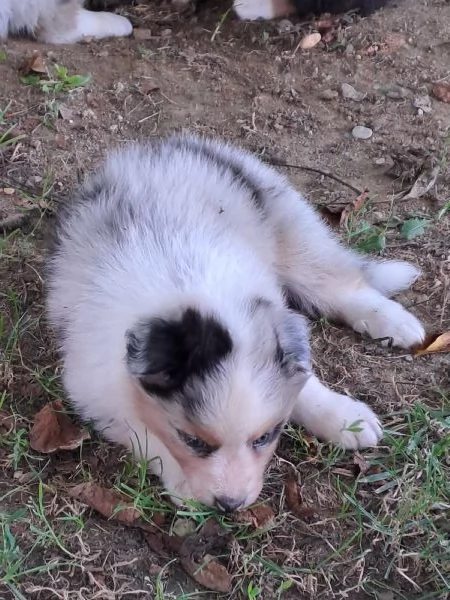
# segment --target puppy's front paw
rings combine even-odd
[[[397,302],[386,299],[378,305],[368,308],[366,313],[360,316],[353,324],[354,329],[361,333],[367,332],[373,339],[383,338],[391,338],[394,345],[404,348],[409,348],[423,341],[425,334],[424,328],[418,319]],[[383,343],[388,344],[389,340],[387,339]]]
[[[321,440],[340,445],[347,449],[358,449],[376,446],[382,437],[382,429],[378,418],[368,405],[341,394],[332,391],[324,386],[315,378],[311,378],[300,395],[297,403],[292,414],[293,421],[304,426],[307,430]]]
[[[379,419],[369,406],[362,402],[354,400],[346,396],[341,396],[340,404],[337,408],[335,416],[336,420],[336,425],[339,430],[334,433],[335,439],[330,440],[342,446],[346,449],[351,449],[353,450],[376,446],[382,437],[382,429]]]

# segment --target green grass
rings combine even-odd
[[[361,553],[370,548],[370,541],[381,548],[386,561],[379,581],[366,580],[366,586],[368,590],[376,584],[381,587],[394,574],[401,575],[417,592],[425,591],[428,586],[434,588],[437,599],[450,593],[450,547],[447,523],[448,513],[450,509],[450,404],[444,401],[441,410],[434,410],[418,402],[409,412],[396,415],[392,427],[387,429],[383,447],[371,461],[374,473],[358,478],[351,486],[341,479],[336,482],[342,501],[340,519],[353,520],[354,534],[324,562],[324,566],[344,555],[347,549],[356,543]],[[362,503],[360,490],[369,488],[372,501]],[[420,573],[421,585],[415,583],[414,576]]]

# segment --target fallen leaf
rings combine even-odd
[[[88,431],[73,423],[65,412],[61,401],[57,400],[46,405],[36,414],[33,426],[30,433],[30,445],[35,450],[44,453],[50,453],[60,450],[73,450],[81,446],[84,441],[90,439],[90,435]]]
[[[299,47],[304,50],[308,50],[313,48],[314,47],[321,41],[322,37],[320,33],[311,33],[302,38],[302,39],[299,44]]]
[[[450,352],[450,330],[441,334],[437,333],[427,335],[424,340],[422,344],[413,348],[413,356],[420,356],[437,353],[443,353]]]
[[[225,566],[218,562],[215,557],[229,552],[229,547],[231,539],[230,533],[221,529],[218,523],[211,519],[205,523],[205,524],[199,532],[186,537],[181,545],[179,553],[181,564],[187,573],[199,584],[208,589],[222,593],[229,593],[232,588],[232,582],[231,577]]]
[[[146,531],[155,532],[155,526],[161,524],[165,517],[157,512],[154,516],[152,523],[144,520],[140,511],[137,509],[118,492],[101,486],[93,482],[88,482],[73,487],[68,490],[69,495],[73,498],[89,506],[106,518],[118,521],[125,525],[130,526],[138,527]]]
[[[403,200],[410,199],[417,199],[425,195],[432,189],[435,184],[440,172],[440,165],[432,166],[428,168],[423,168],[413,185],[410,191],[403,198]]]
[[[23,75],[38,74],[47,74],[47,68],[43,57],[41,53],[36,51],[32,56],[26,59],[26,60],[20,69]]]
[[[311,517],[319,513],[318,511],[312,507],[305,505],[302,500],[300,490],[297,482],[295,478],[290,478],[286,481],[285,485],[286,503],[289,509],[293,514],[302,519]]]
[[[256,530],[270,526],[274,522],[275,516],[271,507],[267,505],[261,504],[238,512],[236,516],[236,520],[241,523],[247,524],[253,526]]]
[[[370,465],[369,464],[366,460],[360,453],[356,451],[353,457],[353,461],[357,471],[356,475],[365,475],[368,471],[370,469]]]
[[[424,234],[430,223],[431,222],[427,219],[414,218],[406,220],[401,229],[401,234],[405,239],[409,240],[413,239],[418,236]]]
[[[339,224],[342,228],[346,226],[351,215],[356,213],[360,211],[369,197],[369,190],[364,190],[361,194],[356,197],[353,201],[345,206],[340,216],[340,220]]]
[[[432,87],[432,94],[439,100],[445,103],[450,103],[450,81],[445,81],[443,82],[435,83]]]
[[[321,206],[319,209],[322,215],[331,227],[344,227],[346,226],[351,215],[360,211],[369,197],[369,190],[365,190],[360,194],[354,200],[343,207],[341,206],[333,207]]]

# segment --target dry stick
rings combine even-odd
[[[297,165],[289,164],[274,158],[271,158],[268,162],[273,165],[287,168],[298,169],[319,174],[323,176],[334,180],[343,185],[347,187],[359,195],[367,191],[368,189],[362,190],[331,173],[320,169],[304,165]]]

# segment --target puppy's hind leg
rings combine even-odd
[[[395,345],[407,348],[423,340],[424,329],[418,320],[398,303],[387,297],[411,285],[418,276],[420,272],[410,264],[402,262],[385,262],[369,261],[341,245],[315,211],[295,192],[296,203],[291,192],[283,196],[283,207],[278,209],[278,265],[280,280],[293,304],[348,323],[356,331],[369,334],[373,338],[391,338]]]
[[[39,39],[45,42],[58,44],[69,43],[75,43],[86,38],[92,38],[99,39],[103,38],[129,36],[132,32],[132,26],[128,19],[112,13],[89,11],[81,7],[83,3],[79,0],[60,0],[60,5],[57,13],[40,24]]]

